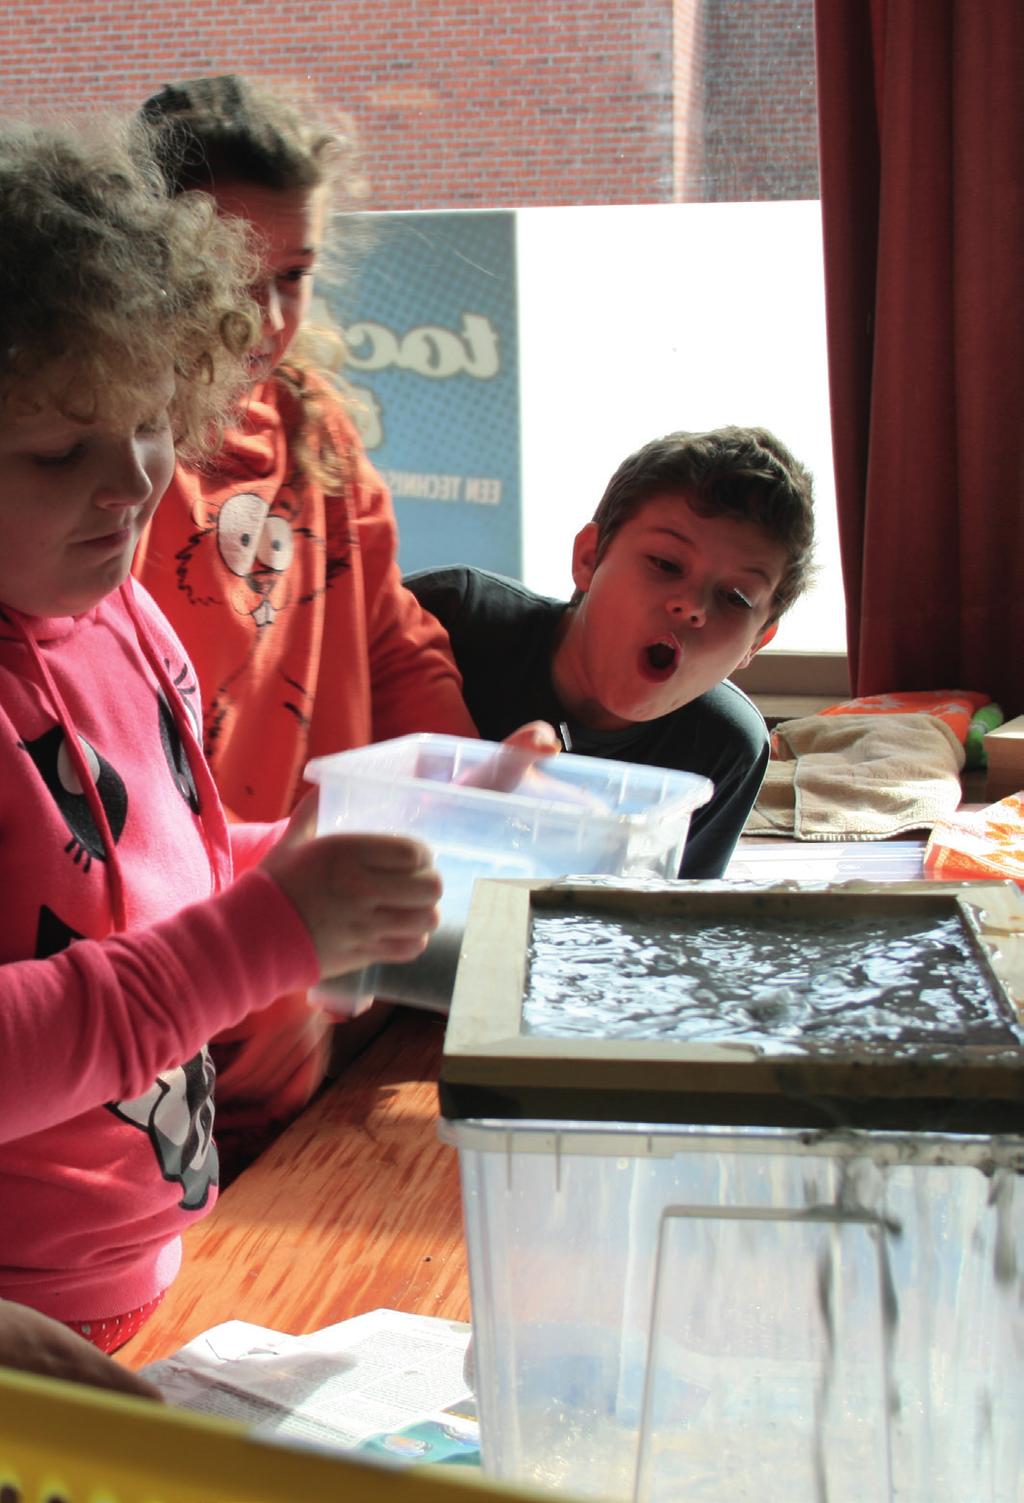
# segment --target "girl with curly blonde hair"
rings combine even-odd
[[[229,825],[201,747],[202,716],[194,668],[170,624],[129,571],[136,546],[174,472],[176,452],[196,464],[218,449],[235,398],[246,391],[259,318],[247,292],[257,277],[244,230],[202,197],[171,197],[151,156],[148,131],[98,126],[87,131],[0,124],[0,685],[0,1201],[5,1225],[0,1283],[0,1360],[39,1361],[47,1370],[102,1383],[102,1370],[66,1328],[107,1351],[125,1342],[159,1300],[178,1269],[181,1231],[213,1205],[220,1174],[212,1135],[214,1074],[206,1040],[281,993],[380,959],[412,959],[435,923],[439,882],[421,845],[387,837],[307,838],[308,808],[287,825]]]

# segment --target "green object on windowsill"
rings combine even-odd
[[[1001,707],[993,701],[975,712],[970,721],[965,740],[965,770],[970,771],[984,769],[987,765],[987,758],[984,746],[984,736],[1004,722],[1004,717]]]

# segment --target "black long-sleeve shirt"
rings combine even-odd
[[[769,738],[763,717],[743,692],[727,679],[669,715],[614,731],[593,730],[573,722],[560,703],[550,673],[564,603],[536,594],[515,581],[471,567],[456,566],[412,573],[404,581],[423,606],[446,626],[463,683],[463,697],[482,737],[497,742],[531,719],[568,724],[574,753],[687,771],[707,777],[716,789],[710,801],[694,811],[679,875],[685,879],[722,877],[759,790],[769,758]]]

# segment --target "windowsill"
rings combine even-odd
[[[760,706],[766,715],[765,702],[773,697],[793,701],[816,701],[815,710],[850,698],[848,659],[845,653],[829,652],[816,653],[789,651],[773,651],[768,649],[756,655],[748,667],[729,676]],[[801,708],[799,713],[815,713],[813,708]]]
[[[748,688],[746,692],[761,712],[771,729],[780,722],[813,715],[842,701],[837,697],[790,694],[751,693]]]

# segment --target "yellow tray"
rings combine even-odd
[[[7,1503],[329,1503],[518,1503],[539,1503],[540,1495],[485,1481],[462,1470],[431,1466],[398,1469],[253,1438],[238,1424],[92,1389],[0,1369],[0,1497]]]

